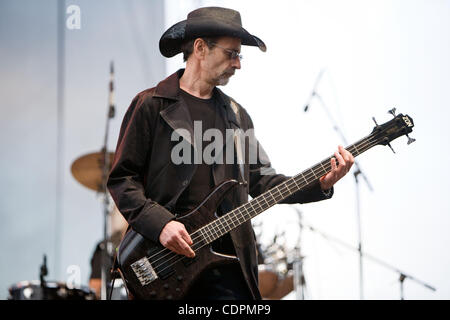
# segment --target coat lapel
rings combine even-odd
[[[223,141],[224,144],[220,151],[221,153],[217,158],[223,158],[224,164],[220,164],[214,163],[213,170],[213,175],[215,184],[217,185],[227,179],[233,178],[234,179],[239,179],[235,172],[230,172],[230,168],[226,164],[226,152],[227,146],[231,146],[231,149],[233,149],[233,153],[235,152],[234,148],[234,144],[233,135],[227,135],[226,133],[227,129],[235,129],[239,128],[234,112],[230,109],[229,98],[219,89],[215,87],[215,93],[218,98],[218,102],[220,106],[217,111],[216,115],[215,124],[215,128],[222,129]],[[233,161],[236,161],[236,156],[234,153]],[[229,177],[231,173],[232,177]]]
[[[173,103],[169,104],[167,107],[160,111],[161,116],[171,128],[179,134],[195,148],[194,143],[194,134],[193,123],[187,106],[183,99],[180,98],[179,89],[179,80],[184,73],[184,69],[177,70],[178,71],[159,83],[156,88],[154,98],[163,98],[173,100]]]
[[[165,109],[159,112],[161,116],[171,128],[179,134],[187,141],[194,147],[194,132],[192,124],[193,123],[187,106],[182,99],[180,99]]]
[[[220,102],[223,106],[225,111],[226,119],[226,127],[229,129],[233,129],[240,128],[239,122],[237,121],[236,116],[230,105],[230,98],[226,95],[219,89],[216,87],[215,89],[218,94],[219,100]]]

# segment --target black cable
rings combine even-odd
[[[111,300],[113,289],[114,291],[115,275],[115,270],[116,270],[118,266],[117,265],[117,250],[114,254],[114,257],[112,266],[110,271],[111,279],[111,288],[109,294],[107,294],[107,300]]]
[[[113,275],[114,271],[113,273],[113,270],[111,270],[111,274],[112,278],[111,283],[111,287],[108,295],[107,296],[107,300],[111,300],[113,289],[114,291],[114,287],[115,277]]]

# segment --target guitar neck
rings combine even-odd
[[[334,155],[320,162],[315,165],[265,192],[246,203],[231,211],[199,229],[194,234],[201,235],[205,242],[210,243],[249,220],[255,217],[266,210],[285,199],[296,192],[316,182],[321,177],[331,170],[331,166],[330,162]],[[376,143],[372,134],[345,148],[355,157],[372,148]]]

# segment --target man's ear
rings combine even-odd
[[[205,41],[203,39],[199,38],[198,38],[194,41],[193,48],[193,54],[200,60],[201,60],[205,57],[207,49],[207,45]]]

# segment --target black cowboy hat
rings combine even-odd
[[[177,23],[168,29],[162,36],[159,43],[160,52],[166,57],[172,57],[181,52],[181,46],[184,41],[202,37],[227,36],[241,38],[241,44],[259,47],[261,51],[266,52],[266,46],[262,40],[246,31],[242,26],[241,18],[239,12],[231,9],[216,7],[203,7],[195,10],[189,13],[186,20]]]

